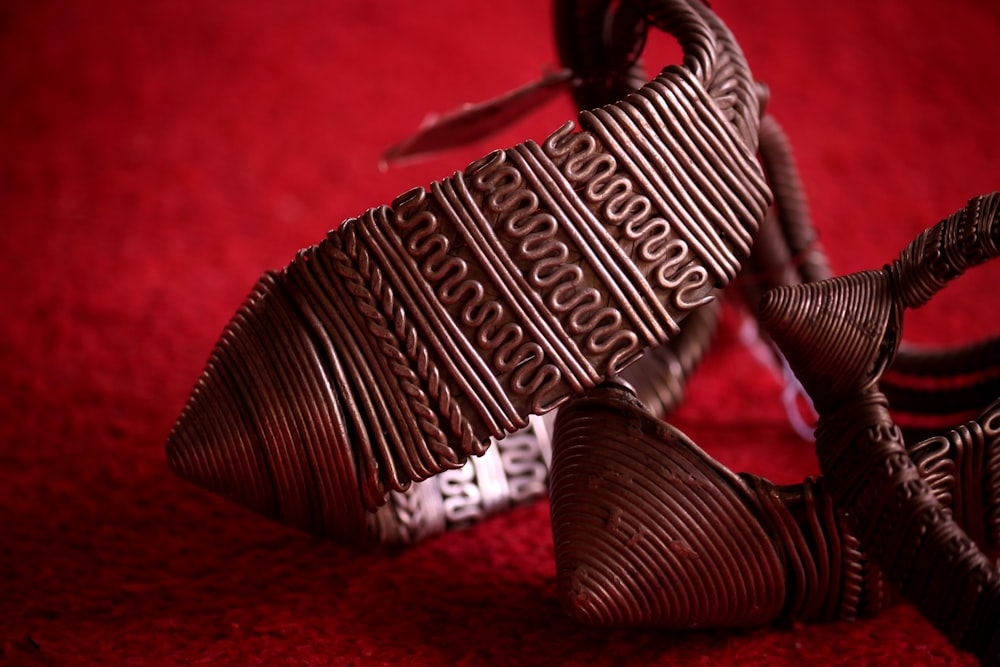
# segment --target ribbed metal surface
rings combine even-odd
[[[227,327],[168,441],[167,456],[178,474],[271,517],[310,532],[356,543],[373,530],[370,517],[390,496],[484,454],[490,442],[525,428],[531,417],[548,411],[640,358],[646,348],[669,342],[688,313],[716,298],[716,292],[739,272],[771,197],[756,156],[759,92],[731,35],[701,2],[663,0],[649,3],[651,24],[668,28],[683,46],[684,66],[670,66],[646,86],[611,105],[582,114],[582,131],[567,123],[539,145],[531,142],[494,152],[457,173],[347,221],[318,244],[304,250],[282,271],[265,276]]]

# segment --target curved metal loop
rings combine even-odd
[[[565,64],[577,74],[578,80],[572,91],[581,111],[617,101],[647,83],[639,59],[648,29],[655,26],[676,36],[685,54],[684,65],[697,75],[718,104],[731,109],[734,89],[757,95],[760,89],[749,86],[749,70],[726,27],[699,3],[677,2],[650,2],[644,0],[632,2],[554,2],[556,39]],[[383,543],[409,543],[505,509],[511,500],[489,500],[505,482],[502,475],[493,480],[488,471],[494,468],[495,450],[467,466],[415,484],[405,491],[392,491],[388,503],[367,521],[372,538]],[[656,347],[624,372],[645,400],[653,402],[663,414],[677,407],[683,399],[687,380],[706,352],[719,319],[718,299],[694,311],[681,325],[681,332],[662,346]],[[542,421],[534,419],[528,430],[493,443],[490,450],[502,449],[515,441],[526,446],[534,434],[531,479],[540,476],[532,494],[516,498],[512,502],[531,500],[547,488],[547,469],[537,467],[549,458],[548,433]],[[737,66],[724,71],[716,65],[721,60],[732,61],[736,55]],[[461,507],[464,514],[458,518],[448,507]],[[517,473],[504,469],[514,485],[517,481]]]
[[[555,5],[555,26],[558,51],[563,64],[579,75],[579,80],[574,89],[574,96],[581,108],[592,108],[617,101],[640,86],[646,79],[637,57],[650,24],[662,29],[675,37],[683,50],[683,64],[700,82],[751,150],[756,151],[758,127],[763,104],[761,94],[753,79],[741,49],[724,23],[705,5],[697,0],[601,0],[582,2],[571,0],[556,0]]]

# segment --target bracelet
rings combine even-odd
[[[369,517],[390,495],[485,453],[488,441],[526,427],[530,415],[546,412],[634,362],[647,347],[661,345],[677,335],[684,316],[710,301],[741,269],[769,201],[769,191],[755,157],[759,92],[729,32],[701,3],[674,0],[649,3],[650,16],[679,38],[685,65],[668,67],[651,82],[616,103],[581,114],[579,132],[568,122],[540,145],[529,142],[490,155],[426,189],[418,188],[343,224],[280,271],[266,273],[226,327],[169,438],[166,457],[175,473],[276,520],[318,535],[360,543],[370,539]]]
[[[999,429],[993,407],[961,428],[906,449],[919,426],[900,430],[888,413],[890,402],[919,421],[976,409],[997,393],[998,341],[935,354],[900,348],[902,310],[920,305],[969,265],[997,255],[997,196],[983,198],[923,235],[887,270],[833,279],[814,237],[795,172],[773,119],[761,115],[767,92],[753,81],[738,47],[720,21],[703,5],[677,0],[643,3],[556,1],[559,55],[580,77],[573,93],[581,106],[596,106],[546,139],[492,153],[452,176],[346,221],[280,271],[265,273],[224,331],[168,440],[167,457],[175,473],[277,520],[315,534],[353,543],[412,542],[539,496],[544,491],[547,457],[542,415],[575,396],[622,402],[593,388],[623,372],[665,413],[675,406],[714,329],[719,293],[748,266],[741,288],[749,303],[761,302],[762,317],[820,410],[816,444],[826,479],[788,489],[705,462],[679,434],[657,430],[678,470],[710,469],[703,488],[731,488],[706,515],[680,495],[666,504],[681,517],[729,516],[710,530],[696,521],[689,528],[716,555],[741,549],[739,583],[723,578],[713,557],[660,591],[680,596],[670,627],[755,624],[778,618],[848,618],[879,607],[887,596],[878,570],[866,569],[863,553],[957,645],[991,661],[1000,657],[998,575],[983,552],[1000,536],[1000,472],[991,435]],[[638,56],[649,25],[664,28],[680,41],[685,59],[640,88]],[[591,610],[586,586],[607,574],[599,559],[574,569],[563,601],[581,617],[616,623],[645,621]],[[611,446],[598,447],[617,465],[643,465],[642,457]],[[659,536],[671,559],[691,559],[689,543]],[[926,390],[922,377],[960,378],[945,390]],[[633,532],[624,553],[643,544],[644,534]],[[586,522],[564,518],[557,524],[586,530]],[[558,478],[573,479],[572,464],[562,463]],[[784,550],[764,548],[777,534]],[[650,499],[640,494],[629,501],[640,507]],[[985,506],[975,483],[984,477]]]

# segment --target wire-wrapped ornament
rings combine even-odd
[[[933,491],[934,475],[926,478],[906,450],[904,436],[891,417],[888,398],[878,388],[882,373],[890,366],[899,344],[904,309],[919,307],[969,267],[1000,255],[1000,193],[974,199],[963,209],[923,233],[903,251],[898,260],[881,271],[870,271],[818,283],[780,288],[767,294],[761,302],[761,318],[813,399],[820,414],[816,446],[820,465],[853,533],[890,582],[956,645],[975,654],[986,664],[1000,664],[1000,569],[942,504]],[[985,488],[996,489],[995,464],[987,464]],[[961,507],[963,512],[984,511],[992,524],[996,506]],[[980,426],[988,435],[998,428],[995,417]]]
[[[489,155],[447,179],[405,193],[392,203],[348,220],[280,271],[265,273],[225,329],[166,444],[169,464],[179,475],[272,518],[315,534],[362,544],[372,536],[371,515],[394,493],[485,453],[490,438],[500,439],[527,426],[530,415],[545,413],[637,360],[648,347],[662,345],[679,333],[681,321],[734,278],[749,253],[770,194],[755,156],[760,99],[739,49],[721,22],[701,3],[676,0],[649,3],[649,13],[678,37],[685,54],[684,66],[670,66],[651,82],[615,104],[580,114],[581,131],[568,122],[540,144],[529,142]]]
[[[588,623],[666,627],[673,629],[752,626],[779,620],[848,620],[877,611],[900,595],[910,600],[960,648],[973,652],[987,665],[1000,659],[1000,399],[954,430],[908,445],[891,419],[877,383],[897,352],[903,308],[919,306],[970,266],[1000,255],[1000,193],[971,200],[967,207],[920,235],[887,269],[776,289],[763,297],[761,315],[820,408],[817,449],[826,478],[780,488],[757,476],[732,473],[647,409],[627,388],[606,384],[561,409],[554,432],[551,504],[560,600],[571,615]],[[960,378],[973,366],[972,352],[983,353],[987,370],[996,352],[996,338],[958,351],[968,367],[954,370]],[[931,372],[945,357],[914,355],[906,363]],[[981,386],[970,393],[979,402]]]
[[[834,499],[829,480],[808,478],[802,484],[778,486],[756,475],[732,472],[638,400],[631,388],[612,381],[561,407],[554,430],[551,504],[559,596],[564,608],[576,619],[593,625],[650,626],[676,630],[753,626],[794,621],[848,621],[874,614],[899,600],[899,595],[864,551]],[[925,441],[907,445],[907,451],[939,503],[952,512],[957,523],[991,559],[1000,558],[1000,524],[1000,403],[998,399],[977,417]]]

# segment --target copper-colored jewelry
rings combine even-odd
[[[880,609],[900,591],[957,645],[992,665],[1000,659],[1000,573],[995,562],[1000,553],[1000,399],[975,418],[946,433],[908,446],[890,417],[877,383],[899,345],[902,308],[919,306],[969,266],[1000,254],[1000,193],[972,200],[967,207],[918,237],[887,270],[781,288],[763,296],[762,315],[821,410],[816,443],[823,469],[835,475],[797,487],[779,487],[752,475],[734,475],[645,408],[633,395],[615,386],[603,387],[561,409],[553,443],[551,498],[560,598],[570,614],[587,622],[618,625],[654,625],[675,628],[747,626],[780,620],[848,619]],[[993,366],[995,340],[946,355],[911,355],[908,370],[961,377],[976,366]],[[948,374],[943,363],[956,357],[964,364]],[[980,402],[983,387],[977,387],[963,407]],[[986,364],[975,364],[973,353],[984,353]]]
[[[815,402],[820,414],[816,447],[821,467],[853,533],[892,584],[958,646],[992,664],[1000,661],[1000,570],[937,499],[906,450],[902,434],[890,415],[888,398],[879,389],[879,379],[892,362],[900,340],[903,310],[923,305],[950,280],[962,274],[970,266],[1000,255],[1000,193],[971,200],[967,207],[920,235],[889,268],[816,283],[780,288],[765,295],[761,305],[761,318]],[[996,508],[972,505],[963,504],[963,511],[985,511],[992,521]],[[986,488],[996,489],[993,465],[987,472]],[[1000,423],[992,420],[981,426],[987,433],[1000,428]]]
[[[631,389],[611,382],[564,406],[558,415],[554,437],[551,499],[558,586],[561,603],[574,618],[592,624],[654,626],[672,629],[746,627],[776,622],[850,620],[877,612],[898,598],[878,567],[867,558],[842,511],[835,504],[828,480],[808,478],[800,485],[779,486],[749,473],[734,474],[638,401]],[[1000,506],[1000,400],[973,420],[906,449],[937,499],[990,557],[1000,557],[997,517]]]
[[[480,466],[487,471],[496,468],[490,451],[481,459],[473,459],[473,466],[451,471],[412,486],[407,492],[392,492],[387,505],[379,509],[373,529],[376,541],[383,543],[411,543],[540,497],[548,487],[548,471],[540,466],[549,460],[550,445],[544,424],[518,433],[514,440],[534,453],[531,488],[536,492],[509,498],[502,492],[504,482],[490,482],[490,473],[479,474]],[[780,285],[820,280],[832,275],[816,236],[789,143],[775,119],[765,114],[760,123],[760,151],[762,166],[774,194],[774,203],[760,229],[739,284],[747,301],[755,305],[764,290]],[[692,312],[681,324],[681,331],[664,345],[652,349],[620,374],[654,415],[665,418],[683,403],[687,382],[707,352],[718,324],[721,299],[716,299]],[[584,29],[593,20],[604,26],[587,3],[557,3],[557,30],[568,65],[584,69],[574,90],[579,104],[609,97],[641,79],[634,45],[606,45],[585,50],[570,48],[567,43],[587,35]],[[601,50],[610,51],[601,67],[603,76],[587,76],[587,68],[595,68]],[[459,508],[460,522],[447,518],[446,506]],[[641,30],[625,30],[627,40],[641,40]],[[621,32],[625,23],[619,15],[615,22]],[[642,16],[629,16],[640,28]],[[574,20],[567,17],[567,12],[580,13]],[[620,13],[630,9],[620,5]],[[601,31],[600,40],[609,36]]]
[[[543,422],[533,417],[533,427],[493,444],[483,458],[473,460],[471,465],[413,485],[407,492],[392,492],[388,503],[378,511],[372,528],[376,542],[409,544],[455,527],[459,527],[539,497],[548,489],[549,431]],[[774,203],[761,229],[746,265],[752,279],[741,273],[740,285],[747,299],[755,304],[764,289],[780,285],[819,280],[831,275],[817,240],[790,147],[780,126],[767,114],[761,120],[760,150],[764,170],[774,193]],[[718,323],[721,299],[717,299],[693,311],[682,323],[680,332],[666,344],[649,350],[641,359],[620,373],[651,413],[662,419],[674,411],[683,401],[688,380],[708,350]],[[522,451],[520,470],[529,477],[522,481],[496,478],[497,449],[509,448],[513,441]],[[532,492],[507,494],[504,489],[526,485]],[[581,77],[581,81],[593,81],[607,86],[608,77]],[[583,3],[572,3],[575,11],[585,10]],[[625,76],[621,85],[626,86],[635,76]],[[593,63],[572,63],[585,68]],[[633,55],[625,63],[634,63]],[[523,461],[530,457],[530,466]]]
[[[655,533],[675,576],[663,590],[596,612],[582,582],[608,575],[611,551],[576,571],[584,576],[563,586],[578,616],[610,622],[648,622],[649,613],[672,627],[757,624],[778,618],[847,618],[883,603],[879,573],[863,566],[859,543],[887,568],[886,575],[959,645],[991,661],[998,657],[996,574],[981,551],[996,545],[1000,475],[993,450],[994,412],[906,452],[876,382],[894,355],[899,365],[882,383],[905,411],[942,417],[977,409],[997,394],[998,342],[936,354],[897,349],[901,307],[917,305],[966,264],[959,253],[978,248],[977,260],[996,254],[995,199],[987,199],[988,223],[979,208],[921,240],[891,270],[818,283],[830,273],[815,240],[787,146],[772,119],[758,120],[767,92],[752,81],[737,45],[716,17],[700,3],[671,0],[645,3],[556,2],[560,56],[580,77],[573,94],[586,106],[607,105],[581,115],[581,132],[566,124],[540,145],[530,142],[486,156],[462,172],[346,222],[279,272],[266,273],[225,330],[170,437],[167,457],[177,473],[278,520],[313,533],[352,542],[413,540],[484,515],[543,489],[545,457],[542,446],[525,453],[509,438],[525,476],[504,467],[503,446],[486,444],[523,428],[537,415],[621,372],[653,346],[669,381],[649,386],[658,411],[672,410],[711,336],[719,290],[735,278],[758,243],[751,265],[765,286],[811,284],[767,294],[750,280],[743,286],[749,302],[762,301],[764,315],[811,392],[821,386],[818,448],[830,479],[792,489],[726,471],[668,428],[643,426],[637,441],[668,448],[669,466],[653,471],[654,448],[617,449],[611,433],[592,458],[623,479],[635,465],[655,484],[628,496],[627,510],[654,509],[655,524],[630,535],[623,559]],[[668,68],[642,88],[637,57],[647,24],[662,26],[680,39],[685,66]],[[553,522],[559,531],[589,529],[573,498],[585,491],[553,481]],[[715,556],[693,564],[691,544],[660,533],[684,522]],[[822,298],[839,310],[828,322],[842,339],[819,341],[805,320],[830,316]],[[960,385],[931,399],[919,377],[961,377]],[[671,494],[680,469],[708,496]],[[756,161],[759,131],[761,160],[775,190],[776,206],[767,222],[768,186]],[[627,534],[624,510],[604,517],[606,531]],[[739,567],[738,584],[722,575],[726,552]],[[595,445],[591,437],[567,436],[568,451]],[[576,403],[560,423],[587,423]],[[708,528],[697,517],[724,515],[733,521]],[[557,463],[559,480],[576,479],[572,463]],[[898,534],[886,530],[886,516],[901,522]],[[943,559],[958,567],[939,581]],[[858,440],[868,440],[871,452],[852,452]],[[987,354],[990,374],[974,371]],[[950,503],[959,525],[940,509]],[[976,492],[984,476],[987,504]],[[865,315],[859,334],[852,316]],[[485,456],[463,469],[468,456]]]
[[[915,442],[947,429],[954,424],[975,417],[1000,394],[1000,337],[994,337],[973,344],[937,349],[909,346],[903,341],[892,366],[880,380],[880,386],[893,406],[894,417],[908,442]],[[758,151],[775,200],[759,231],[753,251],[739,279],[740,291],[752,311],[756,313],[762,293],[775,287],[820,281],[834,277],[812,221],[790,144],[775,119],[767,114],[761,120]]]
[[[684,52],[684,66],[670,66],[652,81],[615,104],[581,114],[579,133],[568,122],[540,145],[530,142],[484,157],[457,174],[347,221],[280,271],[265,273],[225,330],[167,442],[168,461],[177,474],[275,519],[310,532],[359,543],[370,538],[369,517],[390,495],[484,453],[490,437],[500,438],[635,361],[647,347],[661,345],[679,333],[681,321],[735,277],[748,253],[770,197],[755,155],[760,100],[741,53],[724,25],[701,3],[663,0],[649,3],[649,14],[678,37]]]

